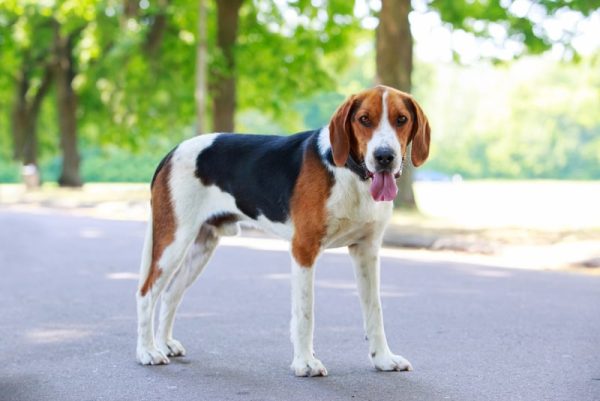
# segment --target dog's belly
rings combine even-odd
[[[348,246],[365,240],[377,232],[386,225],[385,221],[380,221],[370,220],[366,221],[347,218],[329,218],[327,226],[327,232],[322,241],[323,248],[332,248]],[[291,240],[294,234],[293,225],[289,221],[285,223],[275,223],[270,221],[262,216],[256,220],[247,218],[243,218],[240,222],[242,226],[257,228],[274,235],[285,240]]]
[[[290,221],[283,223],[273,222],[264,217],[265,216],[260,215],[257,219],[251,219],[246,217],[242,222],[242,225],[248,227],[257,228],[266,232],[274,235],[285,240],[291,240],[293,235],[293,227]]]

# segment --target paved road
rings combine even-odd
[[[289,307],[288,254],[267,241],[242,240],[220,247],[211,264],[183,302],[175,336],[186,345],[189,357],[174,360],[170,366],[143,367],[134,363],[135,317],[134,295],[138,262],[145,224],[135,222],[112,221],[55,214],[25,214],[0,209],[0,373],[0,400],[298,400],[531,400],[600,400],[600,278],[573,274],[501,269],[462,264],[419,261],[402,256],[383,258],[383,300],[387,331],[392,348],[413,362],[414,373],[377,373],[369,366],[352,272],[346,254],[325,254],[317,272],[316,351],[331,373],[327,378],[294,378],[287,368],[292,358],[288,335]]]

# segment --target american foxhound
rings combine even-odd
[[[175,313],[185,291],[197,278],[210,258],[221,236],[238,234],[240,223],[249,222],[291,242],[291,262],[292,302],[291,335],[294,355],[291,367],[297,376],[325,376],[328,372],[313,352],[313,292],[314,266],[318,256],[326,248],[347,246],[354,265],[371,360],[377,370],[412,370],[408,360],[391,352],[385,336],[379,290],[379,250],[385,228],[392,215],[392,201],[397,193],[396,179],[400,174],[408,147],[412,142],[411,159],[414,166],[420,166],[429,155],[430,126],[421,108],[410,95],[385,86],[379,86],[349,97],[338,109],[327,127],[289,136],[247,135],[219,133],[194,137],[181,143],[161,161],[152,180],[151,195],[152,212],[145,239],[137,300],[138,322],[137,359],[143,365],[168,364],[168,357],[185,356],[185,348],[172,336]],[[153,325],[154,308],[162,294],[158,328],[155,339]]]

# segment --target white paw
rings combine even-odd
[[[145,365],[156,365],[169,364],[169,360],[165,354],[161,351],[155,348],[147,347],[137,347],[137,359],[140,364]]]
[[[409,361],[405,359],[401,356],[390,353],[371,353],[371,359],[373,364],[377,370],[384,371],[412,371],[413,369]]]
[[[291,366],[290,366],[295,375],[301,377],[327,376],[327,371],[323,364],[317,358],[311,357],[313,358],[295,358]]]
[[[186,355],[186,351],[182,344],[178,341],[174,339],[169,339],[164,341],[158,340],[158,349],[167,356],[173,357],[184,356]]]

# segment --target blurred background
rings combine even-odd
[[[0,205],[7,207],[51,207],[99,214],[111,218],[146,218],[149,179],[162,156],[183,139],[206,132],[223,131],[287,134],[323,126],[346,96],[380,82],[414,94],[429,117],[432,127],[431,157],[424,167],[404,175],[398,200],[399,213],[386,241],[390,244],[485,253],[527,245],[566,246],[567,262],[551,254],[554,262],[598,264],[600,228],[600,0],[413,0],[195,0],[3,0],[0,4]],[[544,247],[540,255],[550,255]]]

